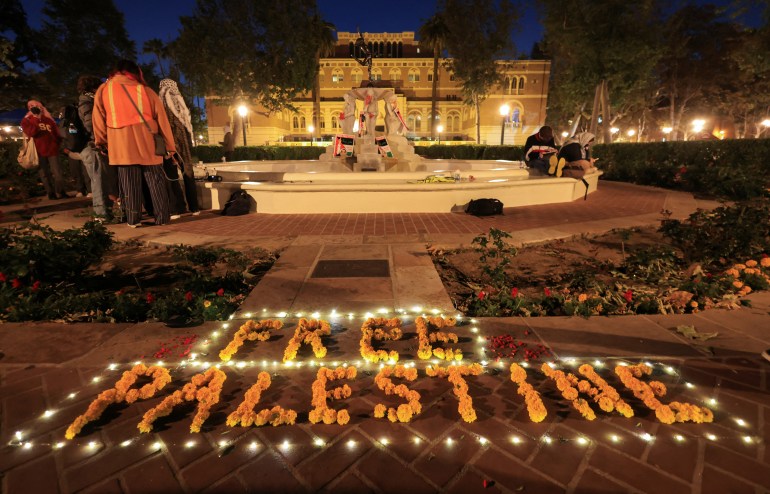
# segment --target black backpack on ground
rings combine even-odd
[[[503,203],[497,199],[489,198],[485,198],[483,199],[471,200],[466,209],[466,213],[478,216],[484,216],[499,215],[503,214]]]
[[[224,208],[221,214],[227,216],[236,216],[248,214],[250,209],[250,197],[246,191],[238,190],[231,195]]]

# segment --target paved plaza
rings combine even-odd
[[[426,245],[468,246],[473,237],[493,227],[508,231],[519,244],[658,223],[664,210],[682,219],[699,207],[715,206],[686,194],[605,181],[585,202],[506,209],[503,217],[478,218],[461,214],[358,214],[221,216],[211,211],[164,226],[130,229],[123,225],[109,226],[118,239],[169,245],[178,243],[280,249],[282,255],[229,321],[172,329],[161,323],[113,324],[13,323],[0,326],[0,492],[13,493],[331,492],[336,493],[393,492],[545,492],[753,493],[770,492],[770,365],[759,353],[770,346],[770,293],[751,293],[752,307],[733,311],[711,310],[689,315],[570,318],[459,318],[454,328],[465,365],[482,363],[483,373],[464,377],[477,419],[468,423],[461,417],[456,384],[427,374],[428,362],[418,359],[417,316],[457,316],[427,253]],[[397,407],[406,400],[382,392],[375,381],[381,365],[363,361],[360,350],[361,326],[368,316],[401,317],[403,338],[380,346],[399,353],[399,364],[417,368],[416,381],[401,381],[420,395],[421,412],[405,424],[374,417],[376,404]],[[154,396],[131,404],[113,404],[71,440],[64,439],[66,428],[138,361],[167,368],[172,381]],[[591,401],[596,420],[585,420],[540,368],[543,363],[576,376],[581,365],[588,364],[634,409],[632,418],[605,412]],[[217,362],[226,377],[219,398],[198,434],[189,432],[198,404],[186,403],[155,422],[151,433],[138,432],[144,414]],[[714,422],[665,424],[620,381],[615,368],[648,364],[653,372],[643,382],[661,381],[668,390],[661,402],[683,402],[710,409]],[[350,422],[341,426],[310,423],[314,384],[319,367],[357,369],[355,377],[326,383],[326,390],[348,383],[351,396],[329,402],[330,407],[349,411]],[[225,423],[263,371],[271,378],[255,410],[277,406],[297,411],[296,425],[231,427]],[[289,366],[281,360],[301,317],[329,320],[332,334],[321,339],[329,353],[319,358],[305,345]],[[282,319],[266,341],[246,342],[227,363],[218,356],[246,319]],[[84,223],[83,200],[36,203],[36,217],[58,229]],[[513,361],[526,366],[527,380],[540,394],[547,414],[543,422],[533,422],[508,368]],[[522,356],[497,360],[489,343],[509,340],[539,354],[525,363]],[[682,324],[719,335],[703,344],[686,338],[674,329]],[[3,206],[0,224],[8,226],[30,212],[17,206]],[[358,261],[356,272],[345,272],[334,261]]]

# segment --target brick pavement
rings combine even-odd
[[[0,491],[9,493],[284,492],[769,492],[770,462],[766,445],[770,439],[769,365],[757,355],[762,348],[770,348],[770,295],[753,293],[754,308],[671,317],[485,319],[458,327],[459,345],[469,361],[487,361],[483,375],[466,378],[478,420],[468,424],[459,417],[457,400],[448,381],[425,376],[425,362],[415,362],[420,377],[410,386],[421,394],[422,413],[405,425],[372,418],[376,402],[397,406],[399,399],[383,396],[374,383],[377,366],[357,363],[360,317],[339,319],[325,342],[330,352],[321,361],[304,349],[299,354],[300,367],[279,364],[294,320],[265,343],[246,343],[233,364],[221,367],[227,376],[221,398],[199,435],[188,432],[195,408],[187,405],[158,421],[154,433],[140,435],[135,427],[143,415],[168,393],[129,405],[111,405],[100,420],[88,425],[72,442],[63,440],[64,430],[102,390],[108,389],[136,359],[154,363],[160,345],[183,333],[200,335],[195,361],[213,363],[240,321],[234,320],[226,329],[217,323],[179,330],[158,324],[110,325],[4,324],[0,330]],[[654,222],[663,207],[682,217],[701,203],[653,189],[605,183],[587,202],[509,209],[503,218],[475,218],[462,215],[349,215],[220,217],[206,214],[166,226],[128,232],[121,224],[111,227],[121,239],[135,233],[145,240],[161,242],[220,238],[226,243],[253,242],[251,234],[300,247],[325,242],[361,244],[361,236],[379,236],[377,242],[389,244],[399,236],[421,235],[452,242],[494,227],[521,232],[551,227],[543,236]],[[588,363],[633,406],[635,417],[628,419],[595,409],[598,419],[589,422],[567,403],[551,381],[533,367],[528,368],[529,380],[542,395],[548,414],[543,423],[530,422],[524,402],[509,379],[508,360],[502,367],[482,351],[485,336],[510,334],[531,346],[542,344],[552,349],[558,368],[574,372],[579,363]],[[653,363],[655,377],[669,388],[664,400],[680,400],[711,408],[716,418],[709,424],[662,424],[620,383],[612,368],[620,363]],[[357,365],[359,375],[349,382],[353,395],[332,405],[350,410],[349,425],[312,425],[308,419],[316,363]],[[262,370],[269,372],[274,385],[264,393],[259,407],[278,404],[299,412],[296,426],[228,428],[224,421]],[[166,360],[173,379],[169,390],[178,389],[204,367],[174,355]],[[699,330],[720,332],[707,348],[685,340],[672,329],[679,324],[694,324]],[[405,339],[387,344],[400,352],[402,362],[412,362],[417,348],[412,318],[404,325]],[[46,221],[60,225],[84,221],[65,207]]]
[[[526,319],[483,319],[458,325],[459,346],[470,361],[487,362],[483,375],[466,378],[478,420],[468,424],[461,419],[451,385],[444,379],[425,376],[425,363],[413,360],[416,346],[413,318],[405,318],[405,339],[386,346],[400,352],[402,363],[414,362],[420,374],[410,387],[420,393],[423,412],[405,425],[372,417],[375,403],[397,406],[401,400],[384,396],[373,382],[379,366],[361,362],[358,347],[360,320],[339,319],[325,342],[330,351],[324,359],[315,359],[307,348],[300,351],[296,366],[288,367],[279,362],[296,320],[286,319],[286,326],[265,343],[246,343],[229,365],[221,366],[227,377],[221,399],[199,435],[188,432],[195,407],[185,405],[157,423],[154,433],[140,435],[135,427],[145,413],[168,393],[131,405],[110,405],[102,419],[87,426],[72,442],[63,440],[64,430],[101,390],[109,389],[134,359],[155,363],[152,352],[178,332],[155,323],[125,326],[93,346],[88,330],[56,335],[47,324],[6,325],[0,348],[9,349],[0,363],[2,414],[0,469],[5,492],[398,492],[765,492],[770,484],[770,461],[766,446],[770,438],[770,365],[745,348],[719,348],[711,355],[672,332],[666,320],[633,316],[626,318],[590,318],[591,326],[576,327],[572,318]],[[553,349],[555,366],[573,373],[582,362],[592,365],[636,411],[630,420],[595,408],[597,420],[585,421],[538,369],[539,360],[528,367],[529,381],[540,391],[549,414],[543,423],[533,423],[509,379],[508,362],[496,363],[484,350],[487,336],[510,334],[534,347],[542,343]],[[619,382],[612,369],[616,364],[650,362],[654,377],[669,388],[663,401],[686,401],[714,410],[714,423],[664,425]],[[346,426],[308,423],[315,368],[311,363],[356,365],[359,373],[349,384],[353,395],[331,406],[348,409],[352,418]],[[269,372],[273,383],[256,408],[281,406],[298,411],[298,423],[294,426],[229,428],[224,422],[262,370]],[[213,361],[239,323],[233,320],[227,329],[213,323],[181,331],[201,335],[194,362],[171,356],[167,361],[173,380],[169,387],[176,390]],[[579,334],[600,334],[602,327],[632,324],[646,336],[630,353],[621,352],[627,345],[599,347],[589,340],[580,349]],[[727,324],[760,345],[770,346],[766,330]],[[716,312],[690,316],[692,324],[725,324],[724,317]],[[44,360],[17,349],[34,347],[43,335],[48,338]],[[768,324],[769,295],[758,298],[767,305],[747,313]],[[575,332],[575,338],[565,338],[552,328]]]

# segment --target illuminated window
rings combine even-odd
[[[336,83],[343,82],[344,80],[344,75],[342,70],[340,69],[334,69],[332,73],[332,82]]]
[[[389,73],[389,77],[391,81],[397,81],[401,80],[401,73],[400,69],[391,69]]]
[[[361,69],[360,68],[356,68],[351,71],[351,75],[352,81],[355,84],[360,84],[362,80],[363,74]]]
[[[410,69],[408,76],[408,81],[411,82],[419,82],[420,80],[420,74],[418,69]]]

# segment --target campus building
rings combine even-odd
[[[209,142],[216,143],[223,139],[223,126],[229,123],[233,129],[236,145],[243,145],[242,120],[245,125],[247,146],[295,142],[328,141],[341,130],[338,117],[343,107],[343,95],[352,88],[368,84],[368,69],[355,60],[358,33],[339,32],[333,57],[320,59],[320,105],[315,105],[310,92],[301,95],[293,101],[297,111],[286,110],[269,114],[261,107],[247,104],[249,111],[242,119],[237,110],[238,105],[220,106],[215,98],[207,98],[206,103],[209,127]],[[398,96],[398,106],[410,129],[406,136],[417,144],[429,142],[431,134],[430,122],[433,69],[433,54],[416,40],[414,32],[396,33],[364,33],[363,37],[372,56],[372,79],[377,87],[391,88]],[[523,144],[526,138],[545,123],[550,61],[536,60],[499,61],[504,83],[493,88],[489,96],[480,106],[481,144],[500,144],[504,128],[504,144]],[[437,122],[443,129],[439,136],[441,141],[474,143],[476,135],[476,117],[474,107],[463,104],[460,84],[440,60],[438,69]],[[380,108],[376,129],[384,129],[384,109]],[[505,104],[509,109],[508,118],[501,116],[500,109]]]

